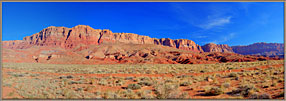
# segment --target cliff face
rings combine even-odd
[[[176,48],[198,52],[203,52],[202,48],[201,47],[190,40],[182,39],[174,40],[167,38],[158,39],[131,33],[114,33],[110,30],[106,30],[94,29],[89,26],[83,25],[79,25],[72,28],[60,27],[56,27],[52,26],[44,29],[38,33],[35,34],[30,36],[24,37],[23,40],[11,41],[3,41],[3,47],[10,48],[26,48],[34,45],[41,46],[58,46],[69,49],[73,48],[79,45],[79,44],[90,45],[98,45],[105,42],[113,43],[118,42],[136,44],[151,44],[167,46]]]
[[[215,52],[232,53],[236,53],[246,55],[254,54],[255,55],[264,55],[268,56],[277,55],[284,55],[284,44],[274,43],[257,43],[246,46],[233,46],[231,47],[227,45],[217,45],[213,43],[210,43],[203,46],[202,47],[196,44],[194,41],[185,39],[178,39],[174,40],[167,38],[155,39],[157,38],[151,38],[148,36],[144,36],[132,33],[114,33],[109,30],[94,29],[89,26],[83,25],[79,25],[72,28],[60,27],[51,26],[46,28],[39,32],[30,36],[24,37],[23,40],[3,41],[2,44],[4,48],[21,49],[28,48],[35,45],[38,46],[58,46],[67,49],[71,49],[76,47],[80,45],[84,45],[87,47],[80,47],[82,48],[86,48],[90,45],[99,45],[103,43],[116,43],[118,42],[128,44],[146,44],[166,46],[174,48],[192,51],[197,52]]]
[[[235,53],[246,55],[250,54],[259,55],[264,55],[268,56],[275,55],[283,55],[284,53],[284,44],[280,43],[255,43],[250,45],[244,46],[232,46],[233,49]]]
[[[2,46],[8,48],[21,49],[30,47],[27,45],[29,45],[26,41],[20,40],[15,40],[11,41],[4,41],[2,42]]]
[[[198,45],[193,41],[185,39],[178,39],[174,40],[167,38],[164,38],[160,39],[154,39],[154,44],[159,45],[167,46],[171,47],[185,50],[189,50],[197,52],[204,52],[201,47],[201,46]]]
[[[95,30],[88,26],[84,26],[80,25],[72,28],[60,27],[56,27],[52,26],[45,29],[31,36],[24,37],[23,41],[25,41],[29,43],[29,45],[48,46],[60,46],[66,48],[72,48],[81,43],[84,44],[98,44],[98,40],[100,37],[99,33],[103,31],[99,30]]]
[[[202,45],[202,50],[203,48],[204,52],[220,52],[229,53],[233,53],[233,52],[232,48],[225,44],[219,45],[212,43],[208,43],[210,44],[207,44],[203,46]]]

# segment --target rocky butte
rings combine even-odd
[[[229,53],[233,53],[233,49],[229,46],[225,44],[219,45],[212,43],[208,43],[210,44],[207,44],[203,46],[202,45],[202,50],[203,48],[204,52],[222,52]]]

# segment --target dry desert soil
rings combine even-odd
[[[3,99],[284,99],[284,60],[265,60],[267,61],[249,62],[236,62],[209,64],[133,64],[87,65],[83,64],[79,65],[71,64],[55,64],[33,63],[3,63],[2,74],[2,85]]]

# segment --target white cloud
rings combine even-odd
[[[231,6],[220,4],[207,4],[199,11],[194,7],[182,4],[174,3],[170,3],[170,7],[172,7],[174,12],[175,12],[176,18],[188,24],[189,25],[195,26],[203,29],[204,30],[208,30],[216,27],[223,28],[223,25],[230,23],[231,21],[232,16],[234,13]],[[218,6],[219,5],[221,6]],[[201,13],[202,12],[204,13]]]
[[[210,43],[221,44],[224,42],[228,41],[235,37],[236,34],[235,33],[231,33],[225,36],[220,37],[216,40],[210,42],[206,42],[206,43]]]
[[[208,20],[207,23],[202,24],[198,27],[200,27],[204,29],[210,29],[218,26],[222,26],[231,22],[231,20],[230,22],[231,16],[229,16],[227,17],[217,18]],[[209,18],[211,18],[210,16]]]
[[[196,38],[207,38],[209,36],[200,35],[202,36],[196,36]]]

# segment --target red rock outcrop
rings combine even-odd
[[[267,56],[280,55],[284,55],[284,44],[282,43],[266,43],[262,42],[260,43],[255,43],[250,45],[244,46],[232,46],[234,52],[239,54],[248,55],[252,54],[253,55],[263,55]]]
[[[24,48],[26,47],[35,45],[40,46],[58,46],[69,49],[74,48],[79,45],[98,45],[105,42],[110,43],[114,43],[118,42],[136,44],[151,44],[167,46],[176,48],[198,52],[203,52],[202,48],[194,42],[190,40],[182,39],[174,40],[167,38],[158,39],[131,33],[114,33],[110,30],[106,30],[94,29],[89,26],[83,25],[79,25],[72,28],[60,27],[51,26],[33,35],[25,37],[22,41],[4,41],[4,45],[3,46],[7,48]],[[26,44],[22,47],[19,47],[23,45],[24,44]]]
[[[220,52],[229,53],[233,53],[233,51],[231,47],[225,44],[218,45],[213,43],[208,43],[210,44],[207,44],[203,46],[202,45],[202,50],[203,48],[204,52]]]
[[[193,41],[185,39],[179,39],[173,40],[169,38],[162,38],[160,39],[156,39],[154,40],[154,44],[159,45],[167,46],[180,49],[187,50],[191,50],[197,52],[204,52],[202,48]]]
[[[31,45],[46,46],[60,46],[66,48],[73,48],[79,44],[85,44],[90,45],[88,44],[93,44],[97,45],[98,43],[98,39],[100,38],[100,34],[101,30],[96,30],[88,26],[80,25],[79,25],[72,28],[60,27],[56,27],[52,26],[45,29],[31,36],[24,37],[24,39],[23,40],[27,42]]]
[[[198,52],[204,52],[201,46],[200,46],[196,44],[195,43],[195,42],[190,40],[184,39],[177,39],[176,41],[175,39],[176,48],[181,49],[188,50],[192,50]]]
[[[12,48],[22,49],[30,47],[29,46],[29,45],[26,41],[20,40],[13,40],[11,41],[2,41],[2,45],[3,47]]]

